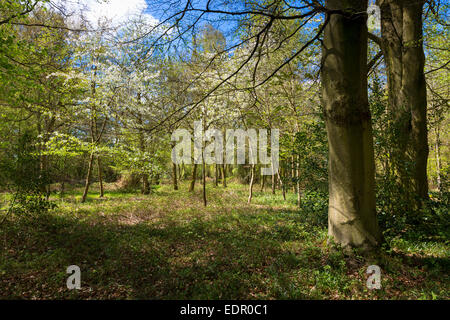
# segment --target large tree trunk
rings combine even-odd
[[[94,159],[94,151],[91,151],[91,153],[89,159],[88,169],[85,182],[85,186],[81,201],[81,203],[84,203],[86,200],[89,189],[89,188],[91,181],[92,172]]]
[[[360,247],[367,249],[380,245],[381,237],[377,222],[375,205],[374,178],[374,156],[371,123],[371,117],[368,105],[367,86],[367,33],[366,18],[367,2],[358,0],[327,0],[326,7],[330,10],[343,10],[344,14],[336,13],[331,15],[324,31],[322,71],[323,100],[329,147],[329,201],[328,234],[339,244],[346,248]]]
[[[429,151],[427,133],[427,109],[426,86],[424,71],[425,58],[423,48],[422,13],[424,0],[411,1],[399,0],[379,0],[382,16],[382,37],[381,45],[386,63],[389,94],[389,106],[393,119],[391,124],[392,164],[404,195],[412,204],[416,198],[426,198],[428,194],[427,161]]]

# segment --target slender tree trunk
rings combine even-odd
[[[142,184],[141,193],[145,195],[151,194],[150,193],[150,189],[151,191],[149,179],[149,174],[145,173],[143,174],[142,175]]]
[[[65,193],[65,184],[66,176],[65,171],[66,173],[66,167],[67,159],[68,158],[64,157],[63,164],[63,175],[61,179],[60,192],[60,198],[63,198]]]
[[[62,181],[60,187],[60,197],[63,198],[65,193],[65,181]]]
[[[172,176],[173,174],[173,186],[174,190],[178,190],[177,173],[177,164],[173,163],[172,166],[173,172]]]
[[[149,174],[147,173],[143,173],[142,176],[141,194],[146,195],[150,194],[151,190],[149,178]],[[143,154],[146,150],[146,147],[144,135],[144,132],[141,128],[139,131],[139,144],[140,150]],[[143,125],[143,121],[141,117],[139,117],[138,122],[141,126]],[[140,101],[140,92],[138,96],[138,101]]]
[[[85,202],[87,197],[90,185],[93,168],[94,158],[94,148],[91,152],[89,159],[88,170],[86,177],[84,192],[83,193],[81,203]],[[95,135],[97,134],[97,125],[96,121],[97,119],[96,114],[95,105],[93,105],[93,110],[91,110],[90,125],[91,138],[91,142],[93,145],[96,139]],[[96,84],[95,79],[91,84],[92,97],[95,97],[96,93]],[[96,78],[97,70],[96,66],[94,64],[94,79]]]
[[[85,182],[85,186],[81,201],[81,203],[84,203],[86,200],[89,189],[89,188],[91,181],[92,172],[94,159],[94,152],[92,149],[89,159],[88,169]]]
[[[435,129],[436,140],[435,144],[436,162],[437,183],[437,185],[439,192],[442,192],[441,179],[441,170],[440,151],[440,131],[439,124],[436,124]]]
[[[42,128],[42,114],[39,112],[37,115],[37,125],[38,135],[40,136],[44,136],[42,141],[43,142],[38,144],[39,163],[39,167],[41,182],[40,180],[41,185],[38,187],[42,190],[40,191],[45,194],[46,200],[48,200],[50,194],[47,181],[47,156],[43,154],[45,146],[46,138],[46,132],[45,131],[43,135]]]
[[[46,200],[48,200],[50,196],[51,190],[50,182],[49,165],[49,157],[45,154],[43,154],[41,158],[42,162],[42,173],[41,173],[44,178],[44,187],[46,196]],[[45,130],[42,142],[44,146],[44,150],[40,150],[42,151],[46,151],[45,148],[45,144],[48,142],[50,134],[54,131],[55,117],[51,116],[49,120],[46,116],[44,123],[45,123]]]
[[[343,10],[344,14],[337,13],[330,16],[324,32],[321,73],[323,90],[322,92],[329,147],[329,201],[328,234],[337,243],[346,248],[361,247],[367,249],[380,245],[381,235],[378,228],[375,205],[374,157],[370,110],[368,105],[367,84],[367,33],[366,18],[367,2],[358,0],[326,0],[326,6],[328,10]]]
[[[42,157],[43,161],[43,166],[42,171],[45,178],[44,182],[45,196],[45,197],[48,202],[51,192],[51,188],[49,180],[49,176],[48,169],[49,165],[48,163],[48,159],[47,155],[43,155]]]
[[[299,160],[296,164],[296,179],[297,197],[297,204],[300,209],[301,207],[301,200],[300,183],[300,167]]]
[[[173,188],[174,190],[178,190],[178,181],[177,168],[177,164],[173,162],[172,165],[172,174]],[[175,142],[172,143],[172,148],[176,147],[175,146]]]
[[[401,187],[404,197],[414,204],[415,198],[428,198],[427,162],[429,151],[427,134],[427,108],[426,85],[424,71],[425,58],[423,47],[422,17],[424,1],[420,0],[411,1],[399,0],[378,0],[382,15],[382,32],[381,45],[386,63],[388,79],[389,102],[390,112],[393,116],[390,127],[391,142],[393,146],[392,159],[392,164]]]
[[[265,175],[262,175],[261,173],[261,192],[263,192],[265,188]]]
[[[285,185],[282,180],[279,171],[278,171],[277,175],[281,190],[282,190],[282,195],[284,200],[286,200],[286,190]]]
[[[276,194],[275,190],[276,186],[276,172],[275,174],[273,163],[271,163],[272,173],[271,180],[272,178],[272,184],[271,186],[272,190],[272,194]]]
[[[222,164],[222,170],[223,182],[222,180],[223,184],[224,189],[225,188],[227,187],[226,176],[226,164]]]
[[[179,178],[180,182],[182,180],[184,180],[185,167],[183,162],[180,166],[179,164],[178,170],[179,168]]]
[[[215,169],[215,180],[214,184],[216,188],[217,187],[219,182],[219,173],[218,164],[216,164],[214,165]]]
[[[45,175],[44,168],[44,164],[43,147],[44,143],[40,143],[37,145],[39,157],[39,166],[40,178],[44,180],[44,173]],[[40,112],[38,112],[37,115],[37,130],[38,136],[42,136],[42,116]],[[46,190],[45,185],[41,185],[40,188],[43,193],[47,194]]]
[[[206,186],[206,165],[205,160],[203,154],[202,156],[202,178],[203,184],[202,182],[203,194],[203,203],[206,208],[207,205]]]
[[[189,192],[193,192],[195,188],[196,177],[197,173],[197,168],[198,164],[194,164],[193,169],[192,178],[189,189]]]
[[[292,155],[291,160],[291,180],[292,182],[295,178],[296,172],[295,163],[295,159],[294,155]],[[296,187],[295,183],[292,183],[292,192],[295,193],[296,193]]]
[[[252,199],[253,193],[253,189],[255,174],[255,166],[253,163],[251,166],[251,175],[249,187],[249,191],[248,204],[250,204]]]
[[[100,198],[103,198],[104,196],[104,187],[103,182],[102,169],[101,160],[100,156],[97,156],[98,175],[99,180],[100,192]]]

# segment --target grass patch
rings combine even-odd
[[[390,239],[391,247],[371,261],[357,256],[348,258],[339,250],[326,245],[327,236],[326,227],[321,223],[311,223],[311,211],[305,212],[295,207],[295,195],[288,193],[288,201],[284,202],[279,191],[274,195],[256,192],[253,205],[247,205],[247,187],[234,184],[229,187],[208,187],[208,207],[202,206],[200,186],[194,193],[187,192],[188,184],[182,184],[179,191],[173,191],[169,185],[163,185],[147,196],[129,192],[106,191],[104,199],[99,199],[94,191],[85,204],[78,203],[82,190],[71,190],[62,198],[54,196],[59,208],[35,218],[11,217],[0,228],[0,297],[6,299],[24,298],[29,299],[449,299],[449,243],[430,243],[399,239]],[[369,264],[378,264],[382,270],[382,289],[373,291],[366,289],[366,269]],[[73,263],[81,268],[82,289],[70,291],[66,287],[66,268]]]

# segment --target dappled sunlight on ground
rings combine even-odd
[[[67,200],[54,197],[59,207],[48,214],[30,218],[11,217],[0,229],[0,245],[3,253],[0,258],[0,298],[44,299],[55,298],[107,299],[348,299],[414,299],[449,298],[449,244],[437,243],[433,247],[405,241],[393,241],[393,248],[368,259],[355,255],[347,258],[339,249],[327,246],[326,225],[310,222],[295,204],[295,194],[288,194],[286,203],[278,190],[276,196],[255,192],[253,204],[247,205],[247,187],[231,184],[228,188],[208,186],[208,207],[203,207],[200,184],[193,194],[187,191],[187,184],[182,184],[179,191],[172,191],[170,184],[155,188],[151,195],[144,196],[137,193],[106,192],[105,199],[99,200],[94,190],[85,205],[73,200],[79,196],[79,189],[67,193]],[[366,287],[366,269],[369,264],[379,264],[382,270],[382,290],[369,291]],[[73,264],[80,266],[82,274],[82,290],[70,291],[66,288],[66,267]]]

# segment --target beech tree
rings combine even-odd
[[[323,89],[323,101],[329,145],[329,218],[328,233],[338,243],[346,247],[371,247],[380,245],[381,235],[377,224],[375,203],[374,158],[370,111],[368,105],[367,80],[367,45],[368,41],[366,21],[367,4],[357,0],[326,0],[326,7],[329,11],[325,23],[322,59],[322,70],[321,77]]]
[[[388,80],[389,108],[392,118],[390,126],[392,147],[392,163],[405,197],[411,202],[416,196],[423,199],[428,197],[427,163],[428,157],[427,116],[427,93],[424,70],[425,60],[423,45],[423,24],[422,19],[424,0],[411,1],[399,0],[378,0],[377,4],[381,9],[381,39],[371,35],[380,45],[385,59]]]

